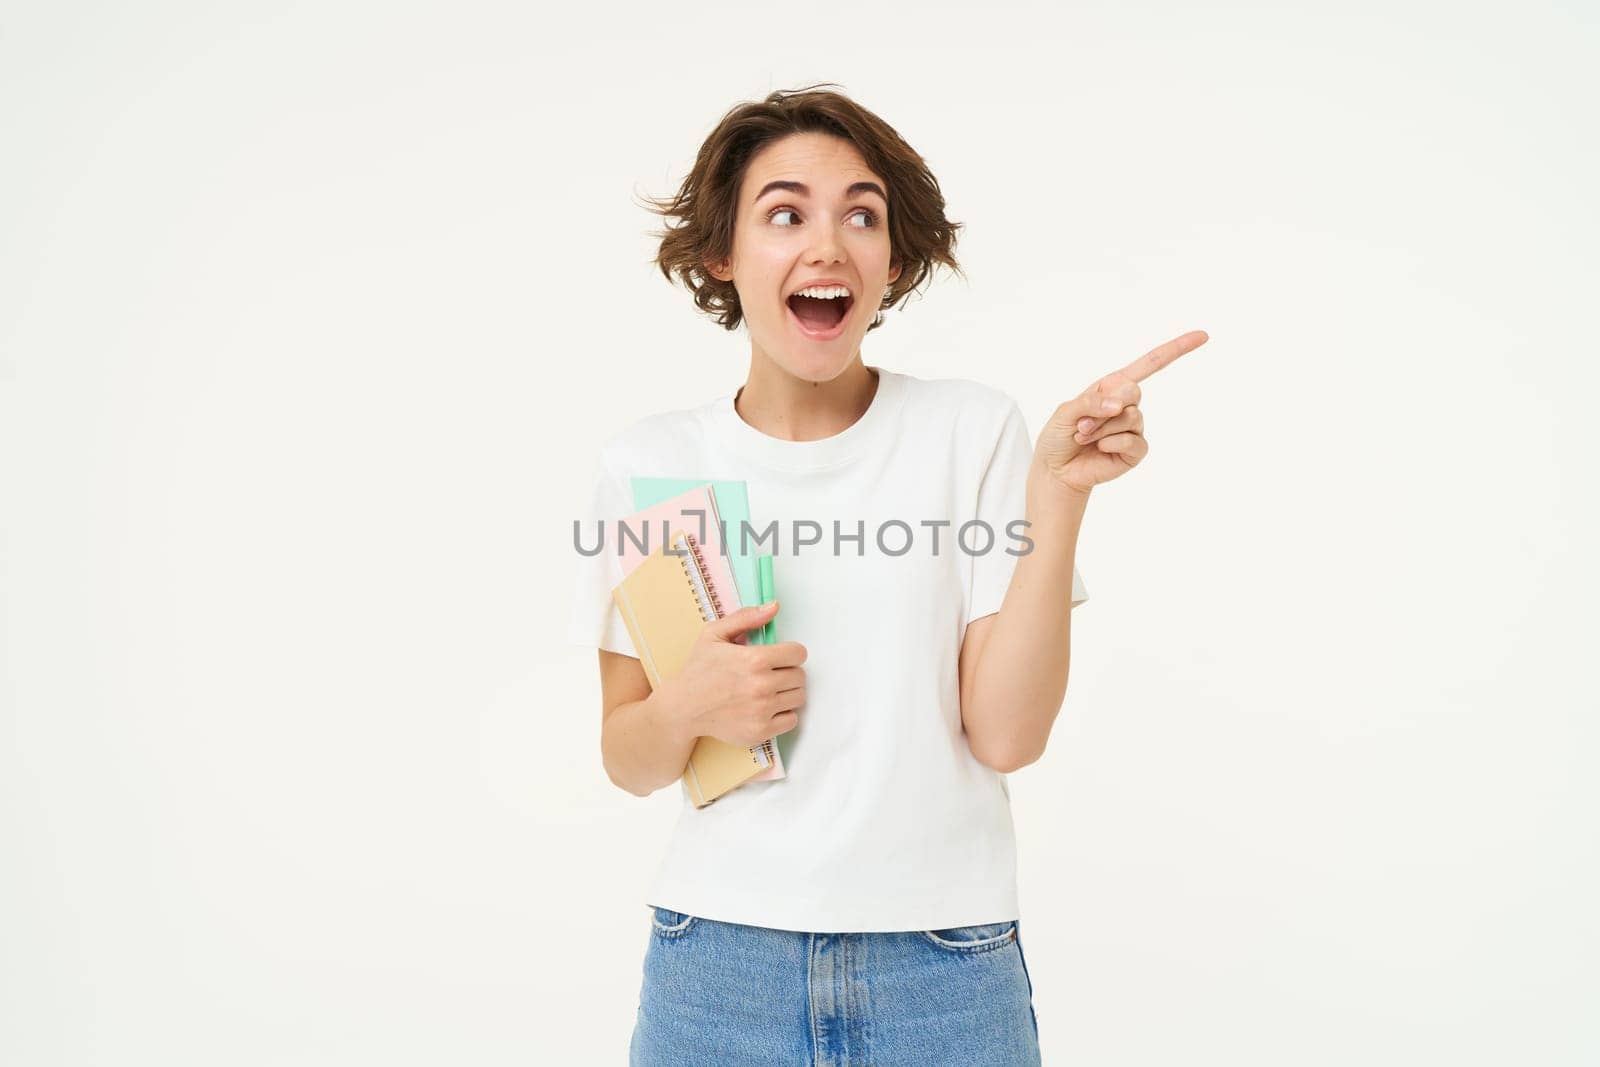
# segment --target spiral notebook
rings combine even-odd
[[[769,583],[765,594],[759,582],[763,568],[770,579],[772,559],[754,551],[745,532],[751,516],[747,483],[743,480],[633,476],[631,482],[635,508],[654,515],[658,506],[673,509],[684,518],[681,528],[697,531],[708,512],[718,520],[707,528],[706,549],[708,556],[716,553],[719,562],[725,561],[735,583],[724,601],[725,610],[768,602],[776,594]],[[753,781],[767,781],[786,777],[794,743],[801,730],[792,729],[773,739],[774,764]],[[776,618],[743,639],[749,644],[776,643],[779,624]],[[622,562],[626,573],[627,561],[625,556]]]
[[[629,574],[652,549],[666,543],[668,529],[681,529],[691,534],[699,545],[708,588],[718,618],[746,605],[768,602],[773,596],[758,596],[760,584],[752,580],[748,595],[739,568],[748,565],[753,575],[757,572],[758,558],[738,549],[740,523],[747,525],[749,516],[745,483],[722,481],[684,485],[667,479],[634,479],[637,511],[621,520],[617,535],[622,573]],[[787,743],[792,740],[793,730],[757,746],[764,769],[752,781],[771,781],[786,778]],[[769,621],[764,628],[735,636],[734,641],[746,644],[775,643],[775,622]],[[641,482],[649,483],[641,494]]]
[[[622,519],[617,537],[622,574],[627,575],[653,550],[666,543],[668,529],[678,529],[689,533],[702,550],[702,565],[708,577],[709,591],[717,609],[716,617],[738,610],[747,602],[733,573],[733,560],[724,543],[724,520],[717,495],[709,485],[702,484],[646,506]]]
[[[707,622],[720,616],[719,603],[708,575],[705,554],[691,533],[671,528],[667,543],[644,557],[613,590],[612,594],[653,690],[680,673],[699,634]],[[776,757],[771,740],[751,749],[702,735],[696,742],[684,772],[684,786],[696,807],[702,807],[771,766]]]

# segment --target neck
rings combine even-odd
[[[795,377],[759,350],[753,352],[747,381],[735,396],[735,410],[745,422],[768,436],[791,441],[807,441],[824,439],[842,432],[861,418],[870,406],[878,386],[877,376],[864,365],[859,350],[850,364],[834,378],[825,382],[815,382]]]

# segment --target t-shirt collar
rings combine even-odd
[[[877,388],[867,410],[850,426],[830,437],[807,441],[791,441],[767,435],[744,421],[734,406],[735,390],[715,400],[711,406],[712,422],[723,439],[739,456],[773,468],[794,471],[807,471],[833,467],[848,463],[866,452],[886,431],[900,405],[905,384],[903,375],[880,367],[868,366],[878,377]]]

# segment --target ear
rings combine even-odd
[[[715,263],[706,263],[705,266],[708,273],[713,277],[720,281],[726,282],[731,281],[732,274],[730,269],[726,260]]]
[[[887,281],[891,284],[897,281],[901,274],[903,269],[902,264],[897,262],[892,265],[887,277]]]

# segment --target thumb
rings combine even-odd
[[[1078,417],[1086,416],[1098,419],[1108,418],[1122,409],[1125,405],[1111,398],[1097,388],[1092,388],[1077,399],[1080,410],[1076,413]]]
[[[1092,387],[1087,391],[1072,400],[1064,403],[1057,409],[1061,424],[1069,435],[1074,431],[1091,431],[1121,410],[1122,406],[1114,401],[1108,403],[1106,395]]]
[[[730,641],[740,634],[761,627],[776,614],[779,602],[775,599],[767,603],[742,608],[708,624],[707,629],[717,639]]]

